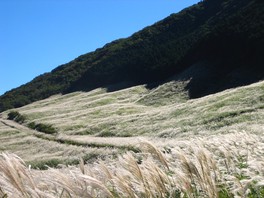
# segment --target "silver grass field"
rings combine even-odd
[[[151,197],[250,197],[264,197],[264,82],[255,83],[249,86],[232,89],[198,99],[190,100],[184,90],[185,82],[173,81],[149,91],[142,85],[114,92],[108,92],[103,89],[97,89],[90,92],[80,92],[64,95],[59,95],[13,110],[18,112],[26,118],[24,123],[19,123],[7,119],[10,111],[3,112],[0,118],[0,197]],[[27,126],[32,122],[52,125],[56,130],[56,134],[48,134],[31,129]]]

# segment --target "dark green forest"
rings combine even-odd
[[[249,84],[264,79],[264,0],[205,0],[168,17],[134,34],[128,38],[114,41],[95,51],[82,55],[70,62],[60,66],[48,73],[38,76],[30,82],[6,93],[0,97],[0,112],[12,108],[22,106],[58,93],[68,93],[76,91],[87,91],[99,87],[105,87],[112,91],[111,84],[122,84],[119,88],[142,84],[148,84],[150,88],[156,86],[172,76],[177,76],[178,80],[192,79],[186,87],[190,98],[197,98],[229,88]],[[180,75],[190,69],[198,66],[198,72],[194,72],[187,75]]]

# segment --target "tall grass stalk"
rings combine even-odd
[[[228,135],[222,139],[200,140],[196,139],[182,142],[178,142],[179,146],[171,144],[169,149],[158,148],[150,142],[140,143],[141,153],[128,152],[118,157],[118,159],[105,159],[94,164],[85,164],[81,158],[79,167],[68,167],[60,169],[50,169],[43,171],[29,169],[19,157],[13,154],[3,153],[0,156],[0,197],[59,197],[63,198],[80,197],[130,197],[134,198],[145,197],[173,197],[177,198],[184,197],[189,197],[193,198],[202,197],[212,198],[243,197],[261,197],[264,192],[264,172],[263,167],[264,161],[263,157],[264,147],[263,140],[252,137],[242,132],[242,134]]]

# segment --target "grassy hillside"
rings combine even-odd
[[[137,141],[137,137],[182,138],[194,136],[206,136],[216,134],[224,134],[229,133],[234,130],[239,131],[246,131],[249,133],[262,134],[264,125],[264,82],[255,83],[249,86],[227,90],[223,92],[198,99],[186,100],[186,96],[177,94],[173,91],[169,92],[168,90],[180,89],[184,82],[171,81],[150,91],[142,85],[108,93],[105,89],[100,88],[89,92],[79,92],[63,95],[57,95],[47,99],[16,109],[25,119],[22,124],[7,119],[9,113],[15,110],[7,111],[2,113],[1,134],[1,138],[11,141],[6,141],[7,146],[1,145],[2,152],[6,150],[18,152],[22,152],[24,157],[29,154],[25,150],[39,148],[39,144],[47,145],[40,148],[42,152],[57,156],[63,156],[59,151],[55,153],[49,153],[49,150],[53,151],[53,144],[62,146],[61,150],[63,151],[63,145],[81,146],[82,149],[87,149],[85,146],[102,149],[106,147],[113,148],[120,150],[137,150],[129,146],[132,142]],[[46,126],[52,125],[56,132],[52,134],[31,127],[33,122],[33,125],[42,124]],[[65,158],[74,154],[73,149],[65,147],[66,151],[71,150],[70,154],[66,154]]]
[[[55,94],[77,91],[88,91],[100,87],[106,87],[109,91],[140,84],[146,83],[153,87],[170,77],[177,75],[182,72],[186,72],[191,80],[186,88],[190,97],[195,98],[220,91],[229,88],[256,82],[264,77],[263,65],[264,27],[263,2],[259,0],[206,0],[184,10],[177,14],[173,14],[165,19],[134,34],[129,38],[117,40],[93,52],[81,56],[72,61],[36,78],[30,82],[16,89],[9,91],[0,97],[0,112],[15,107],[19,107],[32,102],[46,98]],[[109,87],[109,84],[119,83],[120,87]],[[182,80],[189,80],[181,76]],[[190,73],[193,70],[197,72]]]
[[[158,136],[183,137],[192,134],[210,134],[222,132],[227,133],[231,128],[244,130],[249,126],[263,124],[263,116],[264,86],[263,82],[251,85],[251,86],[228,90],[223,92],[198,99],[187,100],[187,95],[180,95],[174,90],[185,84],[182,82],[171,81],[152,90],[145,89],[145,86],[138,86],[114,92],[107,92],[102,88],[97,89],[90,92],[79,92],[63,95],[58,95],[17,109],[18,112],[26,117],[25,126],[33,122],[51,124],[60,133],[70,135],[89,135],[101,137],[110,136],[118,136],[123,137],[145,135]],[[8,112],[3,112],[5,118]]]
[[[66,197],[121,197],[125,195],[129,197],[165,197],[218,197],[222,198],[233,197],[262,197],[264,192],[263,152],[264,144],[263,136],[264,122],[264,81],[196,99],[188,99],[188,93],[182,91],[188,81],[171,81],[151,90],[142,85],[108,93],[106,89],[100,88],[87,92],[77,92],[64,95],[56,95],[20,108],[9,110],[0,114],[0,152],[5,152],[0,155],[0,196],[17,197],[35,196]],[[31,127],[34,121],[34,126],[40,124],[53,127],[56,132],[51,134]],[[21,117],[12,117],[10,112],[18,112],[14,115]],[[68,166],[80,164],[80,169],[75,166]],[[26,164],[20,159],[16,155],[23,158]]]

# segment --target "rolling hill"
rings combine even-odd
[[[188,82],[176,81],[171,81],[149,90],[146,84],[110,92],[105,88],[99,88],[89,91],[55,95],[49,98],[18,108],[2,112],[0,119],[0,152],[5,152],[0,154],[0,196],[16,197],[48,195],[53,198],[74,196],[79,197],[85,197],[84,192],[89,193],[89,197],[106,197],[105,190],[112,197],[134,196],[157,197],[182,197],[179,195],[202,197],[206,196],[211,197],[262,197],[264,192],[263,152],[264,144],[263,134],[264,126],[264,81],[241,87],[230,89],[214,94],[195,99],[188,99],[188,93],[174,91],[176,86],[180,91]],[[55,131],[40,130],[33,127],[39,125],[52,127]],[[152,184],[141,189],[145,181]],[[158,184],[165,184],[164,188],[158,190]],[[195,184],[194,188],[186,188],[187,184]],[[10,118],[11,112],[16,112],[16,117]],[[141,173],[141,177],[136,176],[135,169]],[[130,188],[123,185],[128,183]],[[113,187],[118,190],[112,192]],[[81,165],[79,170],[76,165]],[[193,189],[199,190],[198,194]]]
[[[88,91],[100,87],[104,87],[111,91],[142,84],[147,84],[150,89],[168,81],[171,77],[175,77],[179,80],[185,81],[190,80],[184,88],[188,93],[188,98],[195,98],[218,92],[226,89],[256,82],[264,78],[263,60],[264,28],[263,0],[206,0],[183,10],[164,19],[134,34],[128,38],[114,41],[95,51],[80,56],[67,64],[59,66],[49,73],[37,77],[27,84],[7,92],[0,97],[0,112],[15,107],[19,107],[60,93],[64,94],[79,91]]]
[[[47,99],[32,103],[23,107],[3,112],[1,120],[1,142],[7,142],[1,145],[1,150],[17,153],[26,159],[39,156],[29,152],[36,152],[36,148],[40,148],[41,152],[47,153],[47,158],[53,157],[57,153],[60,158],[65,155],[60,152],[67,152],[66,156],[70,159],[76,155],[75,151],[78,147],[82,149],[107,148],[124,149],[129,145],[134,145],[142,137],[146,138],[177,139],[185,139],[191,137],[205,137],[214,135],[227,134],[232,133],[232,131],[245,131],[252,134],[262,135],[264,126],[264,81],[247,86],[228,90],[215,94],[196,99],[187,100],[173,91],[168,91],[178,83],[177,81],[164,84],[151,91],[144,86],[136,86],[113,92],[107,92],[105,88],[100,88],[87,92],[77,92],[64,95],[56,95]],[[55,128],[56,133],[42,132],[36,129],[32,130],[32,123],[38,124],[51,125]],[[17,111],[26,118],[23,121],[18,123],[8,119],[9,112]],[[58,152],[52,153],[48,156],[49,150],[53,148],[53,144],[58,146]],[[77,148],[67,148],[63,149],[64,145],[71,145]],[[84,152],[79,152],[80,156]],[[92,153],[88,151],[84,153]]]

